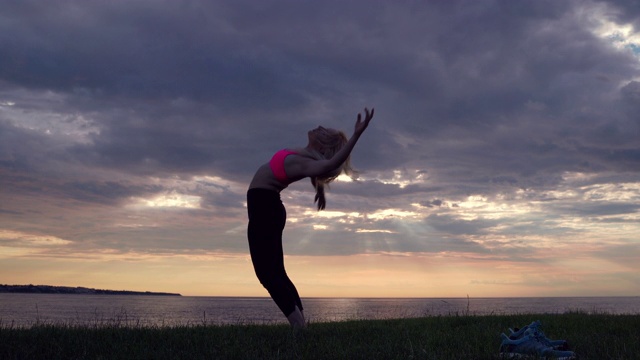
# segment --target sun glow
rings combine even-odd
[[[425,182],[426,178],[426,174],[418,170],[395,169],[390,172],[392,173],[386,172],[383,174],[378,174],[374,179],[384,184],[389,185],[396,185],[402,189],[410,185],[421,184]]]
[[[592,33],[597,36],[608,41],[615,48],[622,51],[629,51],[636,56],[640,58],[640,32],[636,31],[634,25],[630,23],[620,24],[609,20],[607,13],[607,9],[603,8],[598,8],[593,18],[598,25],[592,29]]]
[[[423,217],[419,213],[411,211],[407,211],[398,209],[383,209],[385,210],[380,210],[373,213],[367,215],[367,218],[374,220],[379,220],[391,218],[416,218]]]
[[[133,198],[133,206],[136,207],[161,208],[177,208],[196,209],[200,208],[201,202],[201,198],[197,196],[182,194],[173,191],[168,193],[162,194],[155,197],[146,199],[144,198]]]

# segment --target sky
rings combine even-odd
[[[374,107],[375,117],[352,153],[352,164],[360,173],[356,180],[341,176],[328,190],[326,211],[315,211],[314,190],[307,179],[291,185],[281,193],[288,215],[284,236],[285,264],[302,297],[505,297],[536,296],[640,296],[640,7],[635,0],[437,1],[216,1],[206,0],[64,1],[8,1],[0,14],[0,283],[49,285],[173,292],[194,296],[269,296],[253,274],[246,236],[246,192],[254,172],[279,149],[306,146],[308,130],[321,125],[352,133],[358,112]]]

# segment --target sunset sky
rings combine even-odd
[[[306,146],[308,130],[319,125],[342,129],[351,135],[358,111],[375,106],[375,117],[352,153],[352,164],[361,174],[356,181],[343,177],[329,187],[326,212],[315,211],[313,188],[306,179],[281,192],[288,216],[284,237],[287,271],[303,297],[640,296],[640,6],[634,1],[489,1],[209,1],[9,1],[0,10],[0,283],[52,285],[169,292],[208,296],[269,296],[253,274],[246,237],[246,190],[255,170],[281,148]]]

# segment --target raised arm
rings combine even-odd
[[[346,161],[358,140],[369,124],[374,114],[374,109],[369,110],[365,107],[365,117],[363,121],[360,112],[358,115],[353,134],[346,144],[330,159],[324,160],[316,160],[300,157],[300,161],[291,170],[296,175],[304,177],[315,177],[324,175],[338,168]]]

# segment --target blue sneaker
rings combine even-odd
[[[517,328],[514,330],[510,328],[510,332],[509,339],[515,340],[521,338],[527,330],[531,330],[533,334],[538,340],[538,341],[547,346],[557,350],[569,350],[569,346],[567,341],[563,340],[552,340],[546,337],[542,330],[540,328],[542,323],[538,320],[531,323],[532,324],[527,325],[520,329]]]
[[[511,330],[511,336],[508,336],[503,333],[501,335],[500,356],[510,358],[519,358],[529,356],[552,358],[560,360],[567,360],[576,359],[575,353],[568,350],[567,342],[563,340],[549,340],[539,328],[541,324],[539,321],[535,321],[521,329]]]

